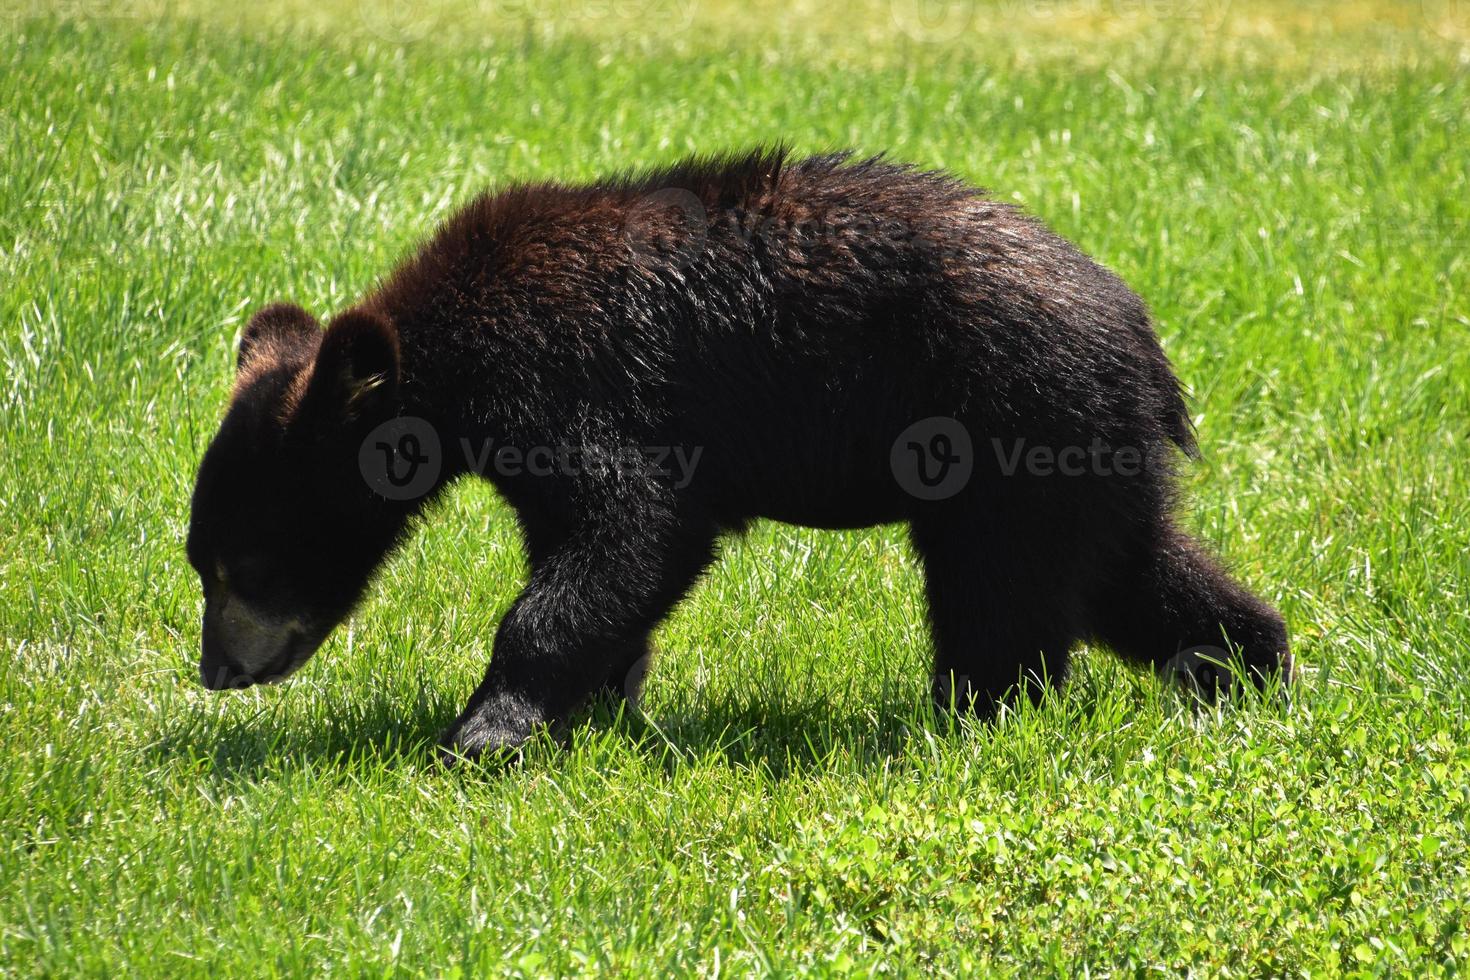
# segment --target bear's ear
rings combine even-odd
[[[322,338],[302,404],[302,414],[309,417],[315,426],[335,427],[391,414],[397,398],[399,377],[399,348],[397,332],[383,316],[360,310],[342,313],[331,322]]]
[[[314,342],[319,332],[318,322],[307,311],[293,304],[277,303],[265,307],[252,316],[242,333],[237,356],[237,372],[243,370],[255,359],[268,354],[283,354],[308,341]]]

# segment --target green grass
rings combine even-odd
[[[234,973],[336,970],[345,974],[943,972],[1419,973],[1470,968],[1470,748],[1466,744],[1470,631],[1470,98],[1463,5],[1229,6],[1227,19],[1100,2],[1054,18],[1045,4],[978,6],[975,29],[921,44],[878,3],[775,17],[771,4],[701,0],[688,23],[618,7],[648,32],[562,6],[547,24],[478,2],[462,30],[399,44],[339,0],[340,26],[159,1],[131,7],[81,0],[62,19],[11,9],[0,52],[0,882],[0,973]],[[1084,651],[1065,695],[993,727],[952,731],[925,712],[927,647],[917,573],[899,528],[836,535],[767,524],[737,543],[663,631],[642,719],[597,717],[502,774],[439,771],[431,742],[475,684],[524,568],[507,508],[483,487],[459,487],[385,571],[365,606],[288,686],[219,696],[196,686],[199,596],[181,549],[193,469],[225,405],[239,325],[263,301],[290,296],[323,313],[344,306],[475,188],[536,176],[577,177],[780,136],[804,151],[845,145],[951,169],[1025,205],[1119,272],[1153,305],[1169,352],[1193,392],[1205,462],[1190,468],[1183,519],[1286,613],[1305,672],[1292,707],[1198,710],[1100,652]]]

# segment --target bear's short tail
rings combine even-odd
[[[1162,420],[1169,437],[1188,458],[1197,459],[1200,455],[1194,427],[1188,409],[1187,395],[1179,381],[1167,367],[1164,370],[1167,395]]]

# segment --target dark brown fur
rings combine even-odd
[[[251,604],[302,625],[297,645],[312,648],[348,610],[426,497],[399,503],[374,495],[358,470],[358,447],[376,425],[398,415],[423,418],[441,438],[443,468],[431,492],[470,471],[459,440],[513,447],[681,447],[703,453],[687,485],[657,473],[488,474],[518,513],[533,572],[500,627],[487,677],[444,740],[454,754],[511,746],[570,712],[600,685],[616,687],[646,653],[648,635],[712,561],[719,537],[761,517],[832,529],[906,520],[927,576],[939,697],[988,713],[1009,693],[1061,679],[1072,646],[1089,638],[1159,670],[1185,648],[1231,644],[1259,683],[1282,669],[1288,645],[1279,615],[1224,575],[1170,520],[1173,458],[1195,450],[1185,403],[1141,301],[1116,277],[1029,217],[946,175],[839,155],[792,161],[779,151],[760,151],[577,188],[543,183],[483,196],[464,208],[378,289],[321,331],[303,310],[276,306],[254,318],[242,341],[240,383],[223,427],[201,466],[189,551],[210,595],[239,566],[257,570]],[[900,432],[932,418],[955,419],[972,441],[972,476],[945,499],[919,499],[899,476]],[[1005,465],[1013,446],[1136,452],[1144,464],[1135,472],[1050,473]],[[213,636],[207,614],[202,666],[230,683],[251,681]]]

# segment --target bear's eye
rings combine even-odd
[[[222,581],[231,592],[243,598],[259,598],[267,589],[273,578],[271,571],[262,560],[246,557],[231,561],[229,570],[220,562],[219,573]]]

